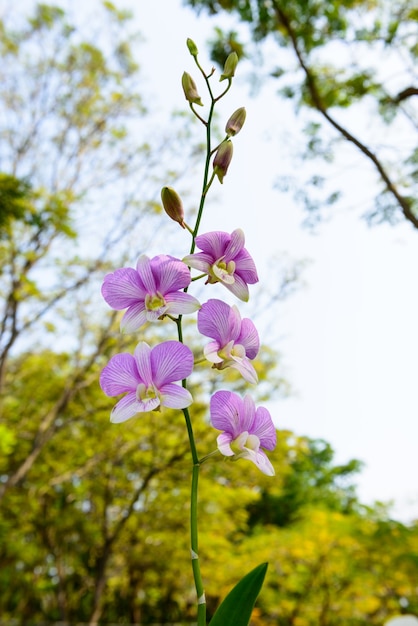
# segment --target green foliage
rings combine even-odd
[[[10,363],[3,393],[0,427],[5,434],[0,471],[3,483],[33,451],[50,426],[54,431],[25,477],[2,495],[0,513],[0,593],[3,619],[11,619],[18,614],[21,620],[87,622],[99,614],[102,622],[127,621],[149,623],[194,619],[194,591],[190,585],[190,572],[184,565],[188,559],[188,513],[190,484],[184,479],[190,465],[188,446],[182,415],[176,410],[145,414],[122,426],[109,423],[109,412],[115,400],[104,397],[97,383],[99,364],[92,364],[81,373],[71,355],[48,352],[22,355]],[[389,520],[386,511],[359,505],[351,480],[360,467],[357,461],[335,466],[330,444],[278,431],[279,446],[270,456],[277,473],[274,481],[260,474],[253,465],[239,461],[234,464],[216,457],[202,465],[199,505],[200,537],[209,619],[231,587],[262,560],[271,563],[253,618],[258,625],[288,624],[297,614],[300,626],[315,626],[322,615],[334,616],[329,624],[378,624],[399,607],[399,598],[405,598],[413,608],[417,601],[414,583],[418,556],[418,528]],[[193,415],[200,457],[216,449],[216,434],[207,426],[206,404],[199,401],[201,387],[195,379]],[[109,336],[107,351],[121,350]],[[57,417],[49,427],[46,419],[57,409]],[[71,388],[71,396],[66,403],[62,400]]]
[[[224,67],[227,58],[233,51],[237,54],[239,59],[245,57],[244,47],[242,43],[240,43],[238,33],[235,31],[230,31],[227,33],[223,32],[220,28],[215,28],[215,36],[210,43],[211,53],[211,58],[220,68]]]
[[[329,443],[321,440],[312,440],[303,436],[297,439],[290,433],[281,433],[278,445],[281,449],[281,453],[287,460],[289,469],[282,478],[282,482],[279,490],[267,484],[267,489],[261,492],[259,500],[249,507],[250,518],[249,522],[252,527],[262,524],[276,525],[280,527],[287,526],[304,517],[306,510],[315,506],[324,506],[331,511],[338,511],[346,514],[358,509],[358,504],[352,479],[361,470],[361,463],[356,460],[350,460],[347,464],[336,466],[332,463],[334,453]]]
[[[127,28],[128,15],[118,11],[109,3],[102,11],[98,8],[99,29],[93,24],[83,26],[72,22],[62,8],[44,4],[35,5],[33,14],[6,12],[1,24],[0,107],[1,160],[3,170],[0,175],[0,294],[2,301],[0,312],[0,392],[2,388],[9,356],[21,342],[48,340],[40,325],[57,337],[62,337],[67,320],[72,330],[66,328],[68,340],[84,342],[90,331],[86,331],[85,318],[89,315],[85,286],[95,281],[98,272],[102,273],[104,255],[108,256],[127,233],[134,234],[141,221],[137,216],[133,195],[138,185],[136,174],[142,163],[150,161],[149,147],[142,148],[127,130],[130,120],[140,121],[145,112],[136,84],[138,65],[133,61],[132,36]],[[111,200],[104,206],[98,192],[107,193]]]
[[[347,141],[375,171],[377,181],[374,206],[370,207],[366,215],[371,222],[395,222],[405,218],[418,229],[418,215],[416,203],[417,186],[408,166],[408,159],[418,123],[415,99],[417,91],[416,78],[412,70],[416,62],[417,50],[416,9],[413,0],[340,0],[336,3],[325,0],[274,0],[267,3],[261,0],[253,2],[237,0],[187,0],[188,4],[196,10],[206,10],[211,14],[221,14],[226,11],[249,28],[226,31],[215,25],[215,35],[210,44],[213,60],[221,65],[225,55],[232,47],[257,64],[256,80],[261,84],[263,72],[260,62],[260,50],[267,50],[265,63],[267,75],[278,82],[278,94],[293,101],[297,113],[303,106],[314,124],[319,124],[321,144],[328,147],[318,152],[309,135],[305,135],[306,145],[311,158],[319,159],[326,153],[338,154],[335,139]],[[307,181],[294,181],[295,197],[309,211],[313,224],[326,207],[336,209],[341,194],[337,190],[324,189],[322,194],[312,196]],[[279,50],[280,67],[276,66],[272,52],[273,42],[292,53],[286,56]],[[360,123],[361,119],[372,119],[373,135]],[[386,145],[391,142],[392,148],[390,157],[381,140],[384,135]],[[252,42],[248,40],[247,31],[251,33]],[[388,126],[394,130],[389,135]],[[318,170],[324,167],[318,163]]]
[[[31,190],[30,184],[24,180],[20,180],[13,176],[4,173],[0,173],[0,237],[3,237],[7,227],[11,220],[17,220],[28,219],[28,214],[32,213],[32,209],[28,201],[28,197]]]

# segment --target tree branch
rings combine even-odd
[[[398,93],[398,94],[394,99],[395,102],[400,102],[404,100],[409,98],[414,95],[418,95],[418,88],[411,86],[407,88]]]
[[[393,196],[400,208],[404,216],[414,227],[418,229],[418,218],[411,209],[411,204],[408,198],[401,195],[381,162],[373,152],[363,143],[350,132],[336,121],[329,113],[323,103],[319,92],[314,74],[306,63],[298,43],[297,37],[287,15],[276,0],[274,3],[274,9],[278,20],[284,27],[288,35],[297,58],[299,64],[305,75],[307,86],[314,106],[317,110],[328,122],[337,131],[347,140],[355,145],[373,164],[386,186],[387,191]]]

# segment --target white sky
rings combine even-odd
[[[305,287],[285,301],[276,306],[274,336],[281,339],[275,345],[283,354],[286,374],[296,392],[290,399],[269,402],[268,406],[278,428],[288,428],[299,434],[328,440],[336,451],[336,463],[359,457],[366,464],[358,479],[358,492],[363,502],[394,501],[393,515],[405,521],[418,517],[417,389],[418,357],[418,232],[404,222],[397,227],[379,226],[370,229],[358,216],[359,212],[336,209],[336,216],[313,234],[301,227],[305,215],[290,197],[274,190],[273,184],[278,175],[292,168],[291,150],[299,135],[291,108],[278,98],[273,84],[266,86],[255,99],[250,96],[247,83],[239,78],[239,72],[232,89],[219,108],[223,121],[239,106],[247,107],[247,119],[244,129],[234,141],[234,157],[223,186],[217,185],[216,203],[211,204],[204,216],[201,231],[243,229],[246,235],[246,246],[256,261],[262,286],[273,282],[278,269],[273,257],[285,253],[296,260],[310,259],[303,276]],[[217,20],[195,15],[178,0],[113,0],[117,7],[134,9],[136,27],[146,39],[140,46],[143,84],[138,87],[148,95],[148,103],[163,122],[174,108],[188,111],[180,83],[183,70],[199,77],[186,47],[186,38],[191,37],[199,47],[201,62],[209,64],[205,45]],[[374,192],[365,173],[361,178],[353,165],[361,161],[350,150],[347,154],[347,172],[334,183],[350,189],[350,197],[341,203],[365,209]],[[259,327],[262,342],[268,343],[271,329]],[[94,9],[97,0],[83,0],[83,10]],[[73,11],[81,5],[78,1],[70,4]],[[241,315],[246,316],[245,308],[240,305]],[[283,133],[287,133],[288,141],[283,142]],[[172,249],[158,251],[170,254]]]

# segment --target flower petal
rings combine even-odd
[[[241,427],[240,413],[243,411],[243,403],[240,397],[232,392],[222,390],[217,392],[211,397],[210,404],[210,417],[212,425],[217,429],[230,434],[233,440],[245,429]]]
[[[164,305],[155,310],[147,310],[146,313],[146,318],[148,322],[157,322],[161,316],[162,316],[167,313],[167,307],[168,306]]]
[[[234,456],[234,453],[230,445],[232,438],[230,434],[228,433],[221,433],[217,438],[217,443],[219,451],[225,456]]]
[[[178,409],[182,409],[188,407],[193,402],[193,398],[189,391],[179,385],[173,383],[169,383],[160,387],[161,405],[169,408]]]
[[[146,323],[147,319],[147,313],[145,309],[144,301],[142,301],[129,307],[123,316],[120,325],[120,329],[122,333],[129,333],[133,332],[137,330]]]
[[[225,250],[230,241],[231,237],[228,233],[221,231],[213,231],[198,236],[195,241],[198,248],[204,252],[211,256],[212,260],[211,264],[225,254]]]
[[[240,329],[235,326],[234,314],[231,315],[231,307],[223,301],[216,299],[211,299],[203,304],[197,315],[197,324],[198,330],[201,334],[216,340],[221,347],[225,346],[231,339],[235,339],[238,335]]]
[[[201,307],[200,302],[196,298],[189,294],[182,292],[174,292],[166,295],[167,314],[177,315],[181,315],[195,312],[197,310]]]
[[[110,420],[113,423],[121,423],[129,419],[135,415],[140,411],[140,404],[137,400],[134,392],[131,392],[124,397],[116,404],[112,410]]]
[[[114,309],[121,310],[135,304],[140,300],[144,300],[145,294],[141,286],[137,272],[132,268],[120,268],[114,272],[106,275],[101,290],[101,292],[106,302]]]
[[[256,328],[252,321],[248,318],[244,318],[241,323],[241,327],[239,335],[236,340],[236,342],[244,346],[246,355],[251,360],[255,358],[259,351],[260,343],[259,336]]]
[[[225,258],[225,262],[227,263],[232,260],[235,260],[235,258],[244,247],[245,243],[245,237],[244,233],[241,229],[237,229],[232,232],[230,236],[230,240],[223,253]]]
[[[243,399],[242,411],[241,416],[240,425],[243,431],[247,431],[251,434],[257,434],[254,429],[254,424],[256,413],[256,409],[255,404],[253,398],[249,395],[245,395]]]
[[[152,385],[154,381],[152,376],[151,357],[151,349],[149,345],[145,342],[139,342],[136,347],[134,352],[134,356],[141,381],[148,387]]]
[[[102,371],[100,377],[100,385],[105,394],[109,396],[114,396],[131,391],[135,391],[137,386],[140,381],[137,368],[134,357],[130,354],[126,353],[121,353],[112,357],[109,362]]]
[[[185,256],[182,260],[186,265],[203,272],[208,274],[212,265],[216,260],[210,255],[204,252],[200,252]]]
[[[258,436],[260,440],[260,445],[267,450],[272,450],[275,448],[277,441],[277,433],[270,414],[266,408],[262,407],[258,407],[256,411],[254,426],[256,427],[251,431]]]
[[[176,291],[183,289],[189,285],[191,280],[190,272],[187,266],[180,260],[167,255],[160,255],[151,259],[151,265],[156,283],[157,290],[165,296],[168,292]]]
[[[204,353],[205,357],[209,362],[214,363],[222,363],[223,359],[217,355],[220,348],[219,343],[215,341],[212,341],[207,344],[204,349]]]
[[[235,279],[234,283],[230,284],[223,283],[227,289],[243,302],[248,302],[249,298],[249,292],[247,284],[237,273],[234,273],[234,277]]]
[[[193,355],[190,349],[183,344],[177,341],[166,341],[154,347],[151,354],[152,374],[155,385],[159,390],[164,384],[185,379],[190,375],[193,369],[194,361]]]
[[[154,410],[158,407],[160,406],[161,402],[159,395],[158,397],[150,398],[139,400],[138,401],[139,409],[138,407],[138,412],[150,412]]]
[[[157,289],[152,269],[152,263],[147,255],[141,255],[137,262],[137,270],[140,280],[144,287],[146,293],[153,294],[155,293]]]
[[[269,476],[275,476],[275,471],[271,463],[265,453],[261,450],[256,451],[245,448],[241,454],[237,455],[237,458],[243,458],[249,460],[255,464],[263,473]]]
[[[254,261],[251,256],[246,249],[242,249],[237,255],[234,260],[236,265],[235,274],[239,274],[244,281],[248,284],[254,284],[259,280],[256,268]]]
[[[251,363],[247,357],[241,358],[232,356],[232,362],[229,363],[231,368],[237,369],[244,379],[248,382],[252,384],[258,384],[258,376],[256,371]]]

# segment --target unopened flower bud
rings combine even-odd
[[[227,136],[234,136],[240,131],[244,124],[246,117],[246,110],[243,106],[234,112],[231,116],[226,124],[225,129]]]
[[[184,218],[184,213],[182,201],[180,197],[175,190],[171,187],[166,186],[161,189],[161,198],[164,209],[168,216],[173,220],[177,222],[185,229]]]
[[[220,81],[227,79],[232,79],[235,74],[235,70],[237,66],[238,62],[238,56],[236,52],[231,52],[228,56],[225,62],[223,72],[220,78]]]
[[[198,49],[196,45],[192,39],[188,38],[186,43],[189,51],[192,56],[195,57],[198,55]]]
[[[203,104],[200,97],[195,83],[192,77],[186,72],[184,72],[182,78],[182,85],[186,100],[190,103],[199,104],[197,105],[203,106]]]
[[[221,143],[217,151],[214,159],[213,164],[214,171],[222,185],[223,179],[226,174],[232,158],[233,152],[233,144],[229,139]]]

